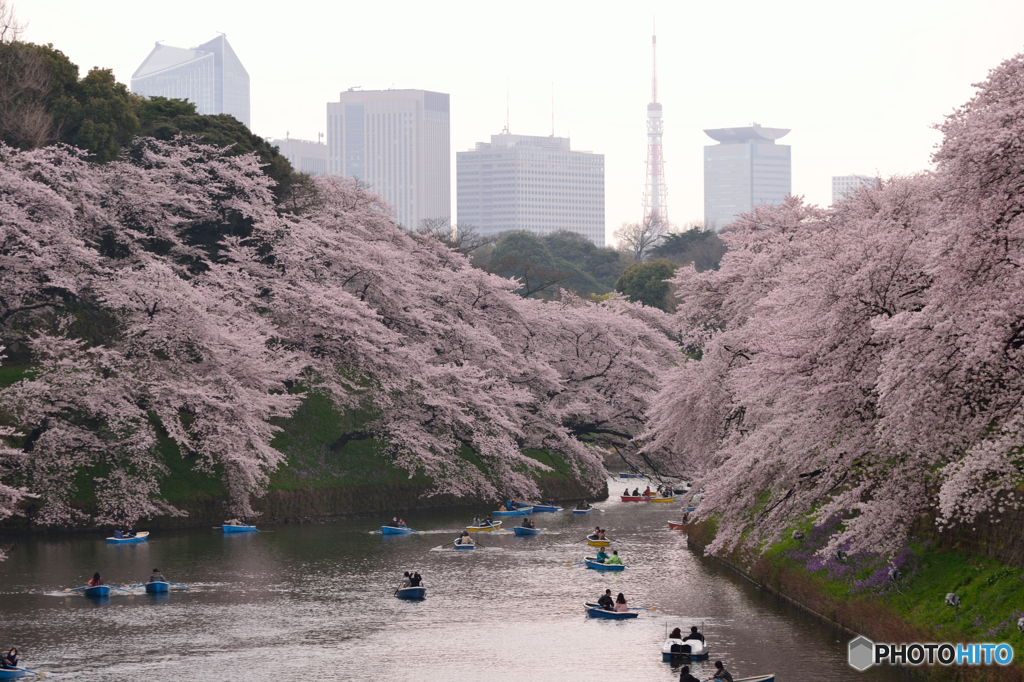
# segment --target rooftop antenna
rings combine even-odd
[[[507,75],[506,82],[506,128],[505,130],[506,134],[510,134],[510,130],[509,101],[509,78]]]
[[[552,81],[551,85],[551,89],[552,93],[551,98],[551,114],[552,124],[551,128],[552,132],[551,133],[551,137],[554,137],[555,133],[554,116],[554,84]]]

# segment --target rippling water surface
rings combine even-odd
[[[897,679],[881,669],[859,674],[846,665],[847,637],[778,602],[735,574],[689,551],[683,533],[668,530],[666,521],[678,515],[677,505],[625,504],[610,499],[591,515],[535,514],[537,525],[548,530],[539,537],[516,537],[510,532],[480,535],[481,548],[458,552],[448,548],[474,511],[421,514],[406,519],[422,535],[382,536],[369,533],[385,519],[361,518],[314,525],[265,526],[265,533],[224,536],[215,529],[155,533],[145,545],[110,546],[101,537],[19,539],[8,561],[0,563],[0,647],[19,646],[25,667],[48,671],[51,679],[132,681],[193,680],[557,680],[637,679],[673,681],[679,670],[661,661],[660,648],[668,629],[703,623],[714,659],[721,658],[736,677],[775,672],[780,682],[823,680],[870,682]],[[143,582],[154,567],[193,589],[164,596],[118,594],[102,602],[64,594],[64,588],[81,585],[98,569],[109,584],[126,587]],[[597,523],[605,528],[628,568],[611,576],[568,564],[596,551],[583,538]],[[586,619],[581,604],[597,599],[606,587],[625,594],[631,606],[657,606],[634,620],[620,622]],[[429,594],[424,602],[403,602],[391,596],[403,570],[420,570]],[[698,678],[710,677],[711,665],[704,661],[693,665]]]

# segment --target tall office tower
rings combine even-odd
[[[740,214],[750,212],[757,206],[779,204],[791,191],[791,148],[787,145],[779,145],[774,142],[789,133],[789,129],[764,128],[755,123],[748,127],[710,129],[703,131],[720,144],[704,146],[704,184],[705,224],[708,229],[722,229]]]
[[[503,133],[491,136],[491,143],[477,143],[474,150],[457,153],[457,203],[459,224],[474,226],[480,234],[488,236],[514,230],[523,230],[543,235],[562,230],[579,233],[600,247],[605,241],[604,188],[604,155],[571,150],[569,138],[524,136]]]
[[[339,101],[327,103],[329,172],[357,179],[365,183],[392,207],[394,221],[409,229],[415,229],[423,219],[451,219],[449,94],[419,90],[361,91],[353,88],[341,93]]]
[[[166,46],[158,43],[131,77],[131,90],[136,94],[149,97],[158,96],[187,100],[195,104],[199,114],[230,114],[250,128],[250,80],[247,72],[228,42],[225,35],[221,35],[197,47],[188,49]]]
[[[287,158],[296,171],[315,176],[328,174],[328,158],[327,145],[323,143],[287,137],[283,139],[268,139],[269,143],[277,147],[281,154]]]
[[[832,176],[832,205],[837,204],[843,199],[853,194],[859,189],[863,187],[878,187],[879,183],[879,179],[875,177],[856,175],[850,175],[846,176]]]
[[[648,137],[645,190],[643,201],[645,222],[664,223],[668,221],[667,188],[665,180],[662,140],[663,127],[662,114],[662,106],[657,100],[656,43],[656,35],[652,33],[652,99],[647,108],[647,133]]]

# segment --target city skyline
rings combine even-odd
[[[118,80],[127,83],[139,60],[159,38],[169,44],[196,45],[215,31],[225,31],[252,78],[252,130],[261,137],[314,139],[326,129],[322,105],[345,88],[422,88],[452,93],[452,153],[492,134],[506,119],[506,76],[509,82],[512,133],[545,134],[551,129],[551,85],[554,81],[556,135],[570,136],[581,149],[600,149],[606,156],[606,234],[641,215],[645,158],[643,106],[649,99],[651,17],[657,14],[662,74],[658,98],[672,114],[664,141],[673,221],[681,224],[703,215],[702,129],[743,125],[753,120],[781,122],[794,130],[788,141],[797,151],[792,190],[825,207],[831,202],[831,177],[848,169],[883,177],[927,169],[938,133],[930,128],[974,93],[969,84],[983,79],[989,68],[1023,49],[1014,27],[1024,22],[1024,5],[994,0],[967,7],[953,3],[898,5],[866,1],[854,12],[804,3],[778,3],[775,11],[744,22],[757,5],[682,7],[663,2],[639,3],[631,13],[608,20],[614,6],[598,4],[585,14],[563,6],[550,6],[545,22],[533,22],[530,12],[514,15],[470,5],[442,16],[409,2],[389,11],[374,7],[328,8],[297,2],[281,25],[274,51],[265,49],[264,15],[228,2],[213,6],[183,0],[177,13],[166,16],[144,9],[125,14],[102,2],[88,6],[61,0],[18,0],[16,10],[27,23],[26,40],[57,45],[77,64],[112,68]],[[312,11],[319,18],[312,23],[297,18]],[[473,24],[490,26],[487,31],[472,30]],[[388,21],[393,12],[403,21]]]

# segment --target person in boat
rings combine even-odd
[[[418,571],[414,571],[410,577],[410,587],[420,587],[422,580],[422,578]]]
[[[489,513],[483,520],[481,526],[486,527],[494,527],[492,517]]]
[[[584,499],[575,507],[579,510],[585,510],[589,508],[590,506],[586,499]]]
[[[605,531],[604,529],[598,529],[597,535],[597,539],[602,541],[606,540]]]
[[[0,658],[0,669],[10,669],[18,667],[18,653],[16,648],[12,647],[7,654]]]
[[[697,626],[692,626],[691,631],[686,637],[682,638],[684,642],[685,641],[690,640],[695,640],[699,641],[703,644],[705,641],[704,636],[698,632]]]
[[[611,595],[611,589],[606,589],[605,594],[597,601],[598,605],[607,610],[614,610],[614,601]]]
[[[535,529],[535,524],[533,519],[527,516],[528,517],[524,517],[521,526],[524,528]]]
[[[734,682],[732,675],[724,667],[723,663],[719,660],[714,663],[716,671],[711,679],[714,680],[718,680],[722,682]]]
[[[457,539],[458,544],[462,545],[466,545],[473,544],[473,540],[470,535],[468,531],[464,530],[461,536]]]
[[[399,519],[398,522],[398,527],[401,528],[406,528],[407,526],[404,520],[405,519]]]
[[[615,604],[615,612],[624,612],[628,611],[627,603],[623,593],[618,593]]]
[[[634,497],[638,497],[640,496],[640,492],[638,488],[635,488],[633,491],[632,496]]]
[[[124,536],[128,538],[136,537],[137,533],[135,529],[133,524],[129,526],[128,530],[124,532]]]
[[[622,565],[622,561],[618,554],[617,550],[614,550],[611,556],[603,562],[610,565]]]
[[[168,582],[161,572],[158,568],[154,568],[148,580],[148,583],[164,583]]]
[[[643,493],[643,496],[647,496],[647,497],[651,496],[651,490],[649,486],[650,485],[648,485]]]
[[[411,587],[411,575],[409,571],[405,571],[403,575],[401,588]]]
[[[609,556],[605,551],[605,547],[598,548],[597,556],[595,558],[596,563],[604,563],[608,560]]]
[[[682,634],[680,628],[676,627],[671,632],[667,638],[672,639],[682,640]]]
[[[396,528],[400,527],[398,519],[395,515],[387,526]]]
[[[87,582],[87,586],[91,587],[100,586],[104,585],[104,582],[100,574],[97,571],[92,578]]]
[[[679,682],[701,682],[697,677],[693,676],[690,672],[689,666],[683,666],[680,673]]]

